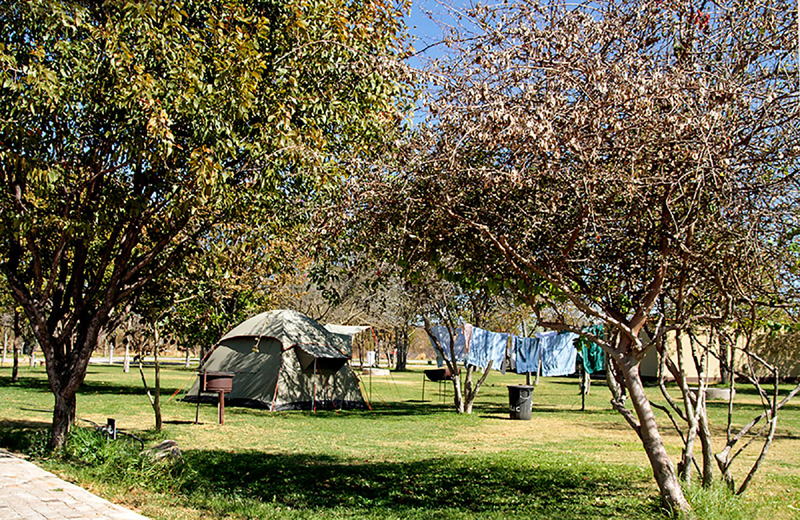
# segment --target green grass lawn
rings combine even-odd
[[[422,370],[363,379],[373,411],[270,412],[236,407],[226,407],[226,425],[216,425],[216,408],[202,404],[199,424],[194,424],[195,405],[174,400],[164,405],[165,430],[159,435],[152,431],[153,415],[136,370],[124,375],[120,366],[92,365],[78,398],[78,418],[99,423],[115,417],[119,427],[145,437],[150,444],[165,438],[177,440],[186,462],[166,473],[131,466],[95,465],[60,459],[40,460],[47,468],[117,502],[126,504],[155,519],[188,518],[477,518],[481,519],[530,518],[652,518],[661,516],[656,486],[637,437],[608,405],[609,395],[602,381],[596,382],[582,412],[577,380],[565,378],[544,379],[534,393],[532,421],[508,420],[506,385],[523,383],[522,375],[491,373],[471,417],[452,413],[452,386],[441,399],[438,384],[427,383],[422,401]],[[712,493],[702,493],[693,500],[705,518],[800,518],[800,401],[786,406],[770,456],[744,499],[721,498]],[[39,431],[49,426],[52,399],[43,369],[23,367],[19,384],[10,385],[10,368],[0,368],[0,444],[18,450],[43,437]],[[164,400],[191,381],[191,372],[174,366],[163,368]],[[741,390],[736,400],[744,403],[738,421],[748,420],[758,409],[757,395]],[[724,438],[724,403],[713,403],[711,410],[719,452]],[[662,433],[674,460],[680,452],[680,442],[664,417]],[[650,388],[651,396],[660,402],[658,388]],[[753,461],[756,450],[743,457]]]

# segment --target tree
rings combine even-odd
[[[266,2],[180,0],[173,2],[34,0],[24,2],[0,1],[0,54],[2,105],[0,109],[0,172],[4,195],[0,201],[0,261],[12,295],[21,306],[44,353],[55,403],[50,447],[61,447],[75,415],[76,396],[99,333],[111,314],[197,247],[197,240],[218,223],[278,219],[282,206],[304,204],[303,198],[287,200],[287,194],[315,190],[340,167],[340,157],[364,155],[384,137],[397,116],[400,88],[383,61],[398,49],[401,25],[398,5],[368,0],[349,3]]]
[[[280,302],[287,284],[297,276],[305,261],[298,244],[302,242],[304,230],[290,223],[289,215],[293,210],[289,207],[278,220],[260,225],[248,225],[240,223],[220,223],[198,241],[198,249],[183,262],[170,270],[154,295],[149,295],[147,305],[154,306],[167,318],[163,324],[165,333],[176,336],[187,352],[197,346],[201,357],[232,327],[259,312]]]
[[[454,407],[457,413],[471,414],[481,388],[487,379],[493,364],[491,360],[483,370],[483,374],[476,379],[477,366],[467,362],[462,376],[455,348],[455,340],[465,322],[480,327],[490,327],[496,330],[509,330],[518,324],[518,319],[506,319],[516,313],[510,310],[514,302],[490,293],[483,285],[474,283],[467,284],[465,279],[460,279],[461,285],[445,279],[446,275],[435,271],[430,264],[426,266],[424,262],[418,262],[414,268],[402,271],[405,277],[406,292],[410,297],[434,349],[443,360],[453,385]],[[447,345],[440,341],[441,337],[433,332],[433,324],[444,328],[447,332]]]
[[[659,381],[662,393],[669,406],[661,409],[669,415],[684,444],[678,468],[680,476],[688,483],[692,482],[693,466],[701,473],[703,486],[709,487],[713,484],[715,463],[718,468],[722,479],[732,493],[741,494],[746,491],[764,460],[775,436],[779,413],[784,406],[800,392],[800,383],[782,396],[779,385],[785,372],[779,366],[792,357],[786,346],[796,340],[793,320],[786,307],[769,301],[748,300],[730,310],[733,315],[727,320],[711,319],[676,329],[676,355],[672,357],[662,343],[657,345],[661,365]],[[728,391],[726,438],[723,448],[715,453],[706,403],[707,381],[707,368],[711,357],[717,357],[724,374],[730,374],[724,381]],[[749,382],[760,397],[762,409],[747,421],[740,424],[742,413],[735,405],[734,399],[738,385],[737,381]],[[760,440],[762,448],[737,488],[732,470],[739,457],[749,448],[758,446]],[[672,375],[680,393],[679,400],[674,399],[663,382],[667,374]],[[698,375],[699,382],[696,389],[689,387],[685,357]],[[697,440],[701,441],[701,466],[693,450]],[[687,427],[684,431],[672,416],[671,409]],[[754,272],[764,267],[753,265]],[[766,264],[771,269],[775,264]]]
[[[332,244],[325,225],[315,225],[309,234],[323,239],[314,245],[314,260],[309,259],[304,272],[280,292],[286,303],[317,320],[323,322],[348,325],[369,325],[376,348],[379,352],[381,344],[386,347],[385,352],[394,347],[397,351],[396,370],[405,370],[412,326],[418,316],[418,310],[412,293],[391,264],[359,253],[359,245],[340,236]]]
[[[640,437],[666,505],[673,510],[690,510],[662,441],[656,418],[638,372],[641,359],[667,333],[704,317],[694,311],[659,308],[660,296],[715,287],[716,303],[723,309],[746,297],[760,302],[771,294],[736,285],[757,258],[777,249],[792,225],[788,210],[795,204],[800,129],[798,123],[795,12],[788,2],[613,1],[576,3],[529,1],[492,6],[478,5],[467,11],[449,41],[451,53],[438,60],[430,72],[429,125],[421,129],[399,166],[379,168],[358,181],[359,219],[373,237],[380,233],[410,251],[438,262],[446,254],[457,262],[455,270],[475,276],[489,273],[536,309],[570,302],[589,321],[605,324],[613,341],[586,336],[606,350],[617,368],[633,411],[620,394],[611,402]],[[582,333],[576,324],[564,320],[550,325]]]

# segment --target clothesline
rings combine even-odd
[[[509,369],[521,374],[538,372],[541,361],[541,377],[553,377],[570,375],[576,372],[579,349],[584,368],[589,374],[605,369],[602,347],[584,340],[574,344],[580,336],[571,332],[547,332],[537,333],[532,337],[522,337],[505,333],[499,333],[485,330],[466,323],[457,333],[454,343],[456,361],[475,366],[482,370],[486,370],[492,360],[491,368],[504,374]],[[435,347],[437,340],[446,358],[450,360],[450,333],[446,327],[438,326],[431,329],[431,342],[437,353],[439,367],[443,365],[442,353]],[[602,335],[602,325],[594,325],[586,331],[596,336]]]

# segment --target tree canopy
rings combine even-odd
[[[400,50],[401,38],[400,5],[369,0],[344,3],[319,1],[155,1],[5,0],[0,3],[0,175],[4,186],[0,206],[0,262],[13,296],[21,305],[46,356],[49,381],[56,398],[52,446],[60,446],[75,411],[75,397],[99,332],[114,309],[163,275],[219,222],[281,222],[286,206],[303,206],[304,196],[340,170],[341,157],[366,154],[388,134],[402,108],[402,85],[393,79],[385,59]]]
[[[425,258],[469,278],[499,281],[536,309],[569,301],[589,320],[607,324],[615,341],[596,339],[619,365],[635,411],[628,411],[619,399],[614,403],[641,437],[666,503],[674,509],[688,508],[663,447],[652,410],[642,390],[637,364],[666,331],[694,323],[734,320],[733,308],[741,302],[788,300],[795,285],[789,251],[796,227],[797,179],[800,131],[797,79],[797,22],[793,3],[781,1],[758,2],[612,1],[571,3],[528,0],[494,5],[476,5],[464,13],[448,41],[450,52],[434,62],[425,77],[431,83],[428,121],[411,140],[407,156],[358,180],[357,210],[366,236],[381,236],[412,257]],[[551,326],[582,332],[567,319],[557,319]]]

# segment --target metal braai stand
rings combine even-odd
[[[204,371],[200,373],[200,387],[203,392],[218,392],[218,421],[220,425],[224,424],[224,394],[232,392],[232,381],[235,374],[231,372]],[[198,407],[199,405],[199,395],[198,397]]]

